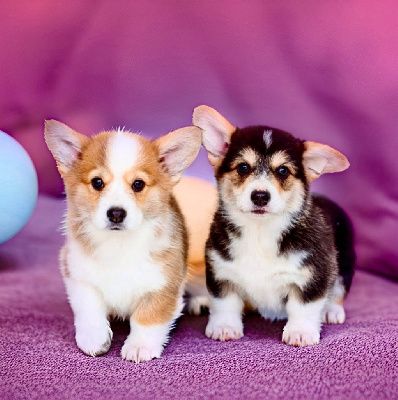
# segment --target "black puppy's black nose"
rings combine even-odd
[[[120,208],[110,208],[107,212],[107,216],[110,222],[115,223],[122,223],[125,218],[127,214],[127,213],[124,209]]]
[[[268,203],[270,199],[270,193],[267,191],[253,191],[251,194],[251,199],[253,203],[257,206],[262,207],[268,204]]]

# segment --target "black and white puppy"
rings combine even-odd
[[[211,299],[209,323],[206,328],[206,336],[218,340],[240,339],[243,335],[242,315],[245,303],[257,309],[263,317],[271,320],[288,318],[282,334],[283,342],[296,346],[307,346],[319,343],[322,322],[335,324],[344,322],[345,316],[343,301],[350,287],[355,260],[352,225],[344,211],[332,201],[309,193],[309,184],[322,174],[343,171],[350,165],[344,155],[330,147],[322,144],[300,140],[284,131],[264,126],[252,126],[241,129],[233,126],[215,110],[205,105],[195,108],[192,122],[203,130],[203,142],[215,171],[219,194],[218,207],[214,217],[206,247],[206,280]]]

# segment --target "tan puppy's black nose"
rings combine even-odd
[[[123,222],[127,214],[127,212],[122,208],[110,208],[107,212],[107,216],[110,222],[118,224]]]
[[[259,206],[257,207],[262,207],[267,205],[270,199],[270,193],[267,191],[253,191],[251,194],[251,199],[254,205]]]

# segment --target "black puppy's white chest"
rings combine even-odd
[[[215,249],[208,249],[208,257],[211,261],[215,277],[219,281],[227,281],[236,288],[241,295],[257,308],[272,310],[275,314],[284,313],[284,301],[288,295],[292,285],[302,288],[306,285],[310,276],[309,270],[303,264],[308,254],[308,251],[291,251],[281,254],[279,247],[282,221],[270,218],[269,221],[247,221],[244,227],[240,229],[240,235],[231,237],[228,246],[229,258],[225,258]]]

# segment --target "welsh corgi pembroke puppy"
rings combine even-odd
[[[141,136],[121,130],[104,132],[91,137],[80,134],[59,121],[49,120],[45,122],[45,140],[56,161],[60,173],[64,181],[67,198],[67,213],[65,221],[66,243],[60,254],[60,262],[67,293],[74,315],[77,345],[87,355],[98,356],[107,352],[111,346],[112,333],[109,321],[110,317],[129,319],[131,330],[121,350],[122,359],[138,362],[160,357],[174,322],[181,313],[183,289],[186,274],[187,240],[183,218],[172,192],[182,173],[194,160],[201,146],[201,130],[196,127],[184,127],[152,141]]]
[[[240,339],[243,335],[242,313],[246,302],[266,319],[288,319],[282,334],[283,342],[295,346],[309,346],[319,343],[322,322],[334,324],[343,323],[345,319],[343,301],[350,287],[355,259],[352,225],[344,211],[332,201],[309,193],[309,184],[322,174],[342,171],[349,167],[349,161],[341,153],[326,145],[297,139],[287,132],[265,126],[251,126],[242,129],[235,127],[216,111],[208,106],[201,106],[194,109],[193,124],[203,129],[203,142],[214,170],[218,188],[219,200],[206,247],[206,272],[207,286],[210,293],[210,315],[206,330],[207,337],[218,340]]]

